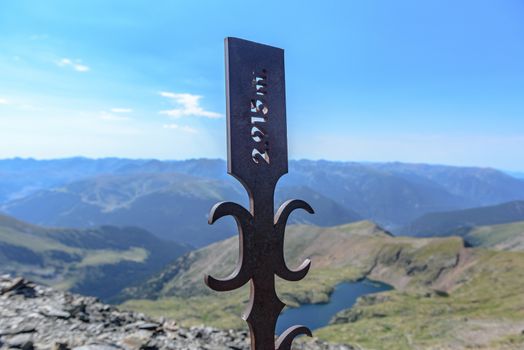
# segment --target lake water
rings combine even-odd
[[[355,303],[357,298],[364,295],[390,290],[393,288],[385,284],[364,279],[356,282],[344,282],[336,286],[332,294],[328,303],[320,304],[310,304],[302,305],[297,308],[288,308],[279,317],[276,328],[276,333],[280,334],[288,328],[295,325],[304,325],[313,330],[327,325],[336,313],[345,309],[351,308]]]

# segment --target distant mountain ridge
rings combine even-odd
[[[511,176],[519,179],[524,179],[524,172],[517,172],[511,171],[507,171],[506,173]]]
[[[415,220],[400,231],[403,234],[426,237],[435,236],[465,235],[471,230],[478,226],[493,225],[524,221],[524,201],[513,201],[496,205],[452,211],[428,213]]]
[[[89,177],[117,172],[123,167],[127,166],[131,163],[136,164],[142,164],[146,161],[115,158],[92,159],[81,157],[45,160],[38,160],[30,158],[16,158],[0,160],[0,202],[5,202],[13,199],[20,198],[39,190],[50,188]]]
[[[72,159],[42,161],[17,159],[0,161],[0,204],[3,211],[29,222],[45,225],[80,227],[91,227],[105,224],[142,226],[158,236],[200,247],[235,234],[233,221],[228,217],[211,228],[206,225],[206,217],[211,206],[217,201],[228,200],[247,205],[247,196],[240,184],[227,174],[225,161],[217,159],[194,159],[178,161],[70,158]],[[289,198],[300,198],[309,201],[316,211],[316,215],[293,214],[290,221],[326,226],[331,226],[364,219],[369,219],[394,232],[421,216],[432,212],[449,211],[497,204],[515,200],[524,200],[524,182],[495,169],[418,164],[392,163],[369,163],[296,160],[290,161],[288,174],[282,178],[277,187],[275,205]]]

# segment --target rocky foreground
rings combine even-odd
[[[224,350],[229,349],[240,350],[249,349],[249,338],[247,332],[230,330],[226,331],[207,327],[198,327],[184,328],[177,325],[176,321],[163,319],[152,319],[140,313],[120,311],[116,307],[101,303],[98,299],[55,290],[28,281],[20,277],[0,276],[0,349],[14,349],[31,350],[36,349],[69,350],[143,350],[182,349],[186,350],[209,349]],[[354,350],[352,346],[328,344],[317,340],[305,342],[298,342],[294,349],[309,350]]]

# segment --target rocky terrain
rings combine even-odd
[[[101,303],[98,299],[55,290],[28,281],[20,277],[16,278],[5,275],[0,277],[0,349],[12,349],[31,350],[36,349],[69,350],[140,350],[175,349],[194,350],[203,349],[214,350],[249,350],[249,338],[246,331],[221,330],[203,326],[187,328],[181,327],[173,320],[148,318],[142,313],[120,311],[115,307]],[[345,345],[334,345],[315,340],[304,342],[298,342],[294,349],[309,350],[352,350],[356,348]]]

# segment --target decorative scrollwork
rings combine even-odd
[[[284,251],[284,237],[285,229],[289,215],[296,209],[302,209],[312,214],[313,210],[309,204],[301,200],[289,200],[281,205],[270,225],[271,231],[267,233],[263,231],[266,226],[264,222],[255,220],[256,214],[252,215],[249,211],[238,204],[231,202],[219,202],[211,210],[208,223],[212,224],[222,217],[230,215],[235,219],[238,227],[239,241],[239,259],[233,272],[224,279],[218,279],[208,275],[205,276],[205,284],[215,291],[229,291],[239,288],[251,280],[251,292],[250,301],[244,317],[251,328],[253,349],[284,350],[290,350],[294,338],[299,335],[311,335],[310,330],[304,326],[295,326],[290,328],[279,337],[275,348],[274,339],[275,328],[278,317],[285,305],[278,297],[275,290],[274,274],[288,281],[297,281],[303,279],[309,271],[311,262],[308,258],[295,270],[290,269],[285,262]],[[272,346],[266,345],[271,341]],[[262,250],[258,248],[267,248]]]
[[[229,291],[239,288],[248,282],[252,276],[252,272],[249,265],[244,263],[244,251],[248,250],[243,246],[246,241],[243,236],[252,234],[253,230],[253,217],[248,211],[237,203],[229,202],[221,202],[214,205],[210,213],[208,223],[212,224],[219,219],[228,215],[233,216],[237,224],[240,244],[239,257],[236,268],[229,276],[224,279],[217,279],[208,275],[205,276],[205,284],[215,291]]]

